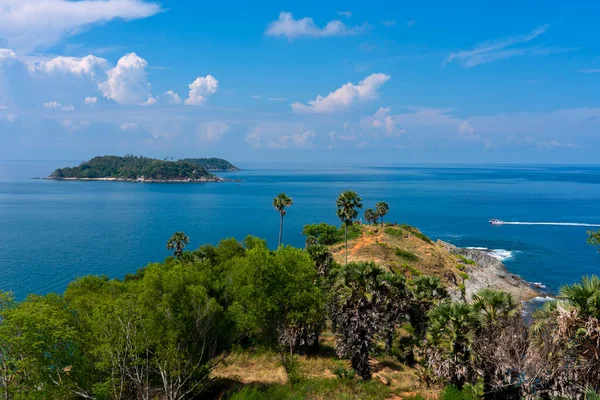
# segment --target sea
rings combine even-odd
[[[184,231],[190,239],[189,249],[230,237],[241,240],[249,234],[265,238],[272,249],[277,245],[279,215],[272,205],[273,198],[283,191],[294,200],[284,219],[283,243],[295,246],[304,246],[303,225],[321,222],[339,224],[335,211],[335,199],[341,191],[352,190],[361,195],[365,209],[385,200],[391,206],[385,222],[406,223],[417,227],[428,236],[461,246],[483,248],[505,263],[509,271],[542,288],[551,296],[561,285],[578,281],[582,275],[600,274],[600,253],[586,242],[586,230],[600,228],[600,166],[510,165],[370,165],[310,163],[238,163],[242,171],[219,174],[236,182],[200,184],[56,181],[31,178],[49,175],[55,168],[76,165],[80,161],[0,161],[0,290],[13,292],[18,299],[34,294],[64,291],[70,281],[89,274],[120,278],[152,262],[159,262],[170,255],[165,244],[174,231]],[[488,223],[493,218],[516,223],[494,226]]]

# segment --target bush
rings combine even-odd
[[[399,238],[403,237],[404,233],[402,229],[400,228],[399,228],[389,227],[389,226],[384,229],[385,234],[386,234],[393,237]]]
[[[472,388],[470,386],[469,388],[465,387],[462,391],[457,388],[453,386],[447,386],[441,393],[438,400],[477,400],[480,398],[477,394],[477,392],[473,392]]]
[[[335,226],[324,223],[317,224],[313,224],[305,225],[302,232],[306,236],[313,236],[317,238],[319,244],[324,245],[332,245],[341,241],[343,241],[344,237],[343,232]]]
[[[415,261],[419,260],[419,257],[415,254],[407,250],[399,248],[397,248],[396,251],[396,255],[410,261]]]
[[[457,255],[457,256],[460,260],[466,264],[473,265],[477,264],[476,263],[474,260],[466,258],[465,256],[461,255]]]
[[[401,227],[404,230],[408,231],[414,235],[416,237],[427,243],[432,244],[433,244],[433,241],[428,237],[422,233],[416,228],[413,227],[406,224],[402,224]]]
[[[350,369],[346,369],[343,365],[340,364],[335,367],[332,371],[339,379],[349,380],[353,380],[356,374],[355,370],[351,368]]]

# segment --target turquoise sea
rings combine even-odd
[[[160,261],[169,254],[164,245],[174,231],[181,230],[190,236],[192,248],[231,236],[241,240],[250,233],[267,239],[270,246],[276,245],[280,215],[272,207],[272,198],[281,191],[295,200],[284,220],[284,243],[303,246],[302,225],[319,222],[338,223],[335,214],[335,199],[340,192],[348,189],[358,191],[367,207],[386,200],[391,205],[387,221],[415,225],[432,238],[445,240],[457,245],[492,249],[497,257],[503,259],[510,271],[531,282],[541,282],[553,293],[562,284],[577,280],[584,274],[600,274],[600,253],[585,243],[587,227],[552,225],[515,225],[489,226],[488,219],[495,218],[508,221],[600,224],[600,166],[569,166],[363,165],[240,163],[241,172],[221,174],[229,178],[244,180],[238,183],[180,184],[153,184],[110,182],[63,182],[28,179],[47,175],[57,167],[79,164],[75,161],[0,161],[0,290],[12,290],[20,299],[29,293],[61,292],[73,278],[88,274],[105,274],[111,277],[121,277],[150,262]]]

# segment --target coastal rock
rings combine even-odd
[[[465,295],[468,300],[472,299],[474,293],[484,288],[490,288],[507,292],[511,294],[516,301],[527,301],[539,295],[537,291],[533,289],[529,283],[525,281],[517,275],[509,273],[503,263],[484,250],[463,248],[457,247],[449,243],[438,241],[438,245],[442,246],[451,253],[457,255],[464,257],[475,262],[475,264],[465,264],[465,272],[469,275],[469,279],[465,280]]]

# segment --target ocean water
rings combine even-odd
[[[86,274],[105,274],[111,277],[121,277],[151,262],[160,261],[170,254],[164,246],[172,233],[180,229],[188,235],[194,248],[204,243],[216,243],[225,236],[241,239],[250,234],[265,238],[271,247],[276,246],[280,216],[272,206],[273,197],[283,191],[294,199],[284,220],[284,243],[303,246],[302,226],[318,222],[339,223],[335,214],[335,199],[342,190],[357,190],[367,208],[379,201],[388,201],[391,210],[385,221],[412,224],[434,239],[441,239],[459,246],[488,248],[514,272],[529,281],[542,283],[552,292],[586,274],[600,274],[600,253],[585,243],[587,227],[563,225],[513,225],[489,226],[491,217],[513,222],[542,222],[600,224],[600,166],[529,166],[399,165],[365,166],[316,164],[239,164],[243,171],[221,175],[244,182],[197,184],[150,184],[115,182],[65,182],[28,179],[47,175],[57,167],[78,164],[73,161],[0,161],[0,290],[11,290],[19,299],[30,293],[41,294],[64,290],[70,280]]]

